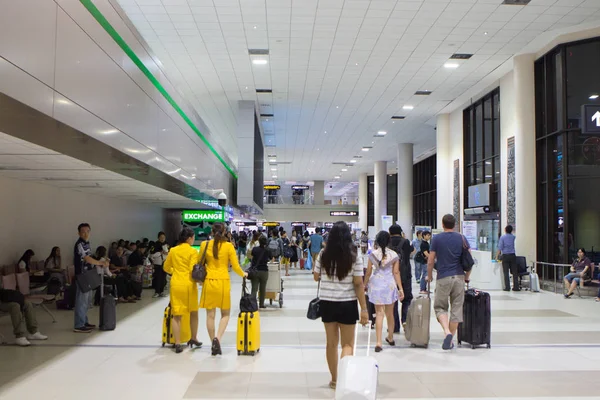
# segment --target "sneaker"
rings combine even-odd
[[[41,334],[39,331],[32,334],[27,335],[27,340],[47,340],[48,338],[48,336]]]
[[[159,293],[155,293],[152,297],[153,298],[159,298],[161,295]]]
[[[91,333],[93,329],[85,327],[80,327],[82,328],[75,328],[74,327],[73,332],[78,333]]]
[[[163,293],[160,294],[159,297],[164,298],[169,296],[169,295],[163,292]]]
[[[91,329],[95,329],[96,327],[96,325],[87,323],[85,325],[86,328]]]
[[[28,346],[32,345],[31,344],[27,339],[26,337],[18,337],[20,338],[16,338],[15,343],[16,345],[24,347]]]

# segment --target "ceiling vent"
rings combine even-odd
[[[391,119],[394,120],[401,120],[405,119],[405,116],[392,116]]]
[[[269,50],[267,49],[249,49],[248,51],[249,55],[269,55]]]
[[[256,89],[256,93],[272,93],[272,89]]]
[[[419,91],[415,92],[415,95],[419,95],[426,96],[430,95],[433,92],[426,90],[422,90],[424,91]]]
[[[275,115],[271,114],[260,114],[260,117],[263,118],[271,118]]]
[[[466,60],[470,59],[473,55],[474,54],[460,53],[454,53],[450,58],[450,59],[459,60]]]
[[[502,5],[517,5],[524,6],[530,3],[531,0],[504,0],[502,3]]]

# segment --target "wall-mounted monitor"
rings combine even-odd
[[[485,183],[481,184],[475,185],[468,187],[468,207],[471,208],[489,206],[490,204],[490,183]]]

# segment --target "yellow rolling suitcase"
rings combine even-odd
[[[238,317],[237,336],[237,349],[238,355],[254,355],[260,351],[260,316],[258,311],[255,312],[241,312]]]
[[[172,328],[172,324],[173,316],[171,312],[171,308],[170,303],[165,309],[164,313],[162,335],[162,345],[164,348],[165,344],[175,344],[175,341]],[[181,321],[180,344],[186,344],[191,338],[191,334],[190,317],[189,313],[183,315]]]

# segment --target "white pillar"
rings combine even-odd
[[[366,173],[359,174],[359,185],[358,189],[359,193],[359,226],[361,231],[368,232],[368,178]]]
[[[413,221],[413,143],[399,143],[397,151],[397,160],[398,172],[397,176],[398,204],[398,220],[400,225],[406,234],[407,239],[411,237]]]
[[[514,118],[515,124],[515,206],[516,222],[515,233],[517,237],[516,246],[517,255],[525,256],[529,260],[535,260],[537,247],[536,238],[537,225],[536,220],[536,198],[535,194],[536,182],[536,170],[535,157],[536,153],[535,138],[535,93],[534,64],[535,58],[533,54],[524,54],[514,57],[514,66],[515,114]]]
[[[436,220],[437,226],[441,228],[441,223],[442,217],[446,214],[453,214],[453,195],[454,191],[453,182],[453,161],[451,155],[451,138],[449,114],[440,114],[437,119],[436,130],[436,150],[437,164],[436,168],[437,174],[437,218]]]
[[[375,235],[382,229],[382,216],[387,214],[387,161],[376,161],[374,167],[374,217]]]
[[[324,181],[314,181],[314,205],[324,205]]]

